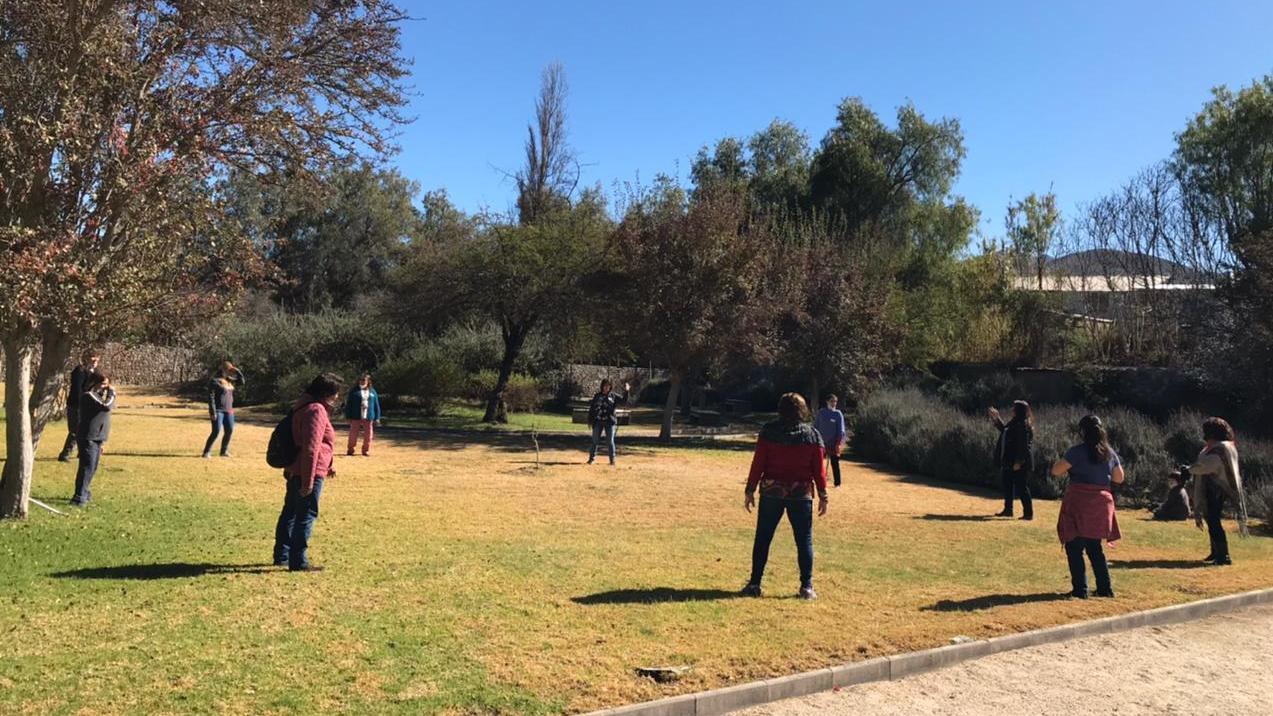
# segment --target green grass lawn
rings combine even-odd
[[[343,458],[325,491],[311,556],[326,572],[294,575],[268,566],[282,482],[262,461],[269,424],[245,419],[236,434],[233,459],[199,459],[207,424],[200,405],[124,393],[90,507],[62,518],[35,508],[26,523],[0,522],[0,713],[62,714],[163,713],[545,713],[576,712],[947,643],[954,635],[982,637],[1273,585],[1273,538],[1234,539],[1234,567],[1201,568],[1206,539],[1190,525],[1151,523],[1140,513],[1122,514],[1125,541],[1112,551],[1117,599],[1080,602],[1060,598],[1068,587],[1063,554],[1054,536],[1055,503],[1040,503],[1035,523],[985,519],[999,507],[993,495],[957,491],[851,464],[816,532],[818,602],[797,601],[795,554],[785,528],[778,533],[761,601],[732,598],[747,576],[753,518],[742,510],[742,486],[750,456],[748,443],[722,443],[717,449],[658,448],[620,434],[620,467],[583,466],[586,437],[547,443],[538,468],[524,438],[497,433],[461,440],[453,435],[385,430],[371,458]],[[53,430],[40,448],[34,495],[66,510],[74,469],[53,460],[61,430]],[[679,684],[657,685],[634,674],[636,666],[687,663],[694,670]]]

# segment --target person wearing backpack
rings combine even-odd
[[[616,396],[612,391],[612,383],[608,378],[602,380],[599,391],[592,399],[589,406],[588,420],[592,430],[592,441],[587,464],[594,464],[598,446],[603,435],[607,438],[609,461],[612,467],[615,463],[616,451],[615,434],[617,423],[616,411],[619,402],[627,402],[630,395],[630,384],[625,383],[623,396]]]
[[[354,456],[360,434],[363,440],[362,455],[369,456],[373,438],[374,426],[378,425],[381,418],[381,410],[379,396],[373,386],[371,374],[365,373],[359,378],[358,385],[349,391],[344,404],[344,417],[349,420],[350,425],[346,455]]]
[[[271,438],[267,459],[272,463],[277,462],[281,454],[294,453],[294,459],[283,469],[286,486],[285,499],[276,527],[273,561],[276,566],[286,566],[292,571],[318,571],[322,568],[308,562],[307,551],[314,521],[318,518],[320,497],[325,479],[336,475],[333,468],[335,435],[329,414],[336,404],[341,390],[341,378],[331,373],[324,373],[315,377]],[[285,427],[289,429],[291,440],[290,446],[279,432]]]

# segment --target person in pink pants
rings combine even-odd
[[[344,414],[350,423],[350,429],[347,447],[347,455],[354,456],[360,435],[363,440],[361,454],[368,457],[373,442],[374,426],[379,424],[381,417],[381,409],[378,394],[373,386],[371,374],[363,374],[354,387],[350,390],[345,401]]]

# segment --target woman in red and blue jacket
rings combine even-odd
[[[298,449],[295,461],[283,471],[286,484],[285,500],[277,524],[273,559],[276,566],[286,566],[293,571],[317,571],[322,568],[310,564],[307,558],[307,549],[314,521],[318,518],[319,500],[325,479],[336,475],[333,468],[335,435],[329,416],[338,399],[342,380],[331,373],[323,373],[314,378],[305,392],[293,406],[291,422],[292,437]]]
[[[809,422],[809,411],[803,398],[794,392],[781,396],[778,407],[779,419],[765,425],[761,430],[746,487],[744,506],[749,512],[756,503],[756,490],[761,492],[752,557],[752,574],[742,593],[748,596],[760,596],[762,579],[772,538],[785,512],[791,524],[796,542],[801,585],[797,596],[804,599],[816,599],[812,583],[813,557],[813,491],[818,491],[818,516],[826,515],[828,504],[823,442],[819,434]]]

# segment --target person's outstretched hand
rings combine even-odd
[[[996,420],[1000,419],[1000,414],[997,408],[992,406],[988,408],[987,413],[991,420]]]
[[[827,512],[828,508],[828,498],[824,496],[819,497],[818,512],[818,516],[825,516]]]
[[[745,495],[744,506],[747,512],[750,513],[752,509],[755,504],[755,497],[753,493],[748,493]]]

